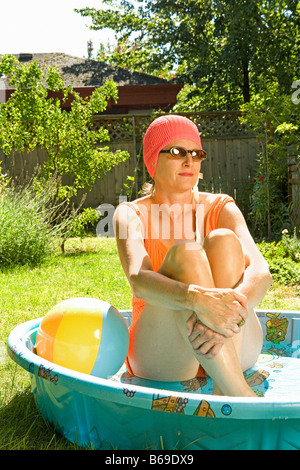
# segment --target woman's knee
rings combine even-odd
[[[223,288],[227,278],[229,284],[226,287],[231,287],[237,283],[244,272],[245,266],[245,258],[240,240],[232,230],[223,228],[214,230],[205,238],[204,247],[212,270],[214,279],[218,287],[223,286]]]
[[[167,253],[165,258],[166,262],[170,263],[174,266],[176,266],[188,263],[196,257],[201,257],[205,256],[205,251],[201,245],[192,240],[182,240],[177,242],[171,247],[169,249]]]
[[[221,228],[213,230],[204,240],[204,248],[209,257],[216,253],[218,257],[221,254],[227,256],[231,256],[238,257],[242,260],[244,257],[242,246],[240,241],[236,234],[230,229]]]
[[[216,247],[221,244],[225,245],[230,245],[234,248],[235,247],[241,249],[241,244],[239,239],[235,233],[231,230],[226,228],[220,228],[212,231],[205,237],[204,246],[207,250],[207,248]]]
[[[197,272],[201,265],[202,269],[209,266],[208,260],[205,251],[201,245],[191,240],[181,240],[170,247],[166,255],[159,271],[160,272],[170,277],[187,282],[190,277],[190,273],[192,270],[193,276]]]

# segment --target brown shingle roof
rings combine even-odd
[[[169,83],[167,80],[150,75],[133,71],[115,66],[95,60],[75,57],[62,53],[35,53],[31,54],[14,54],[21,62],[38,61],[44,74],[47,74],[47,66],[57,66],[62,77],[66,85],[70,85],[73,87],[95,86],[96,87],[103,85],[108,80],[114,80],[118,86],[127,85],[149,85]],[[2,56],[0,54],[0,61]]]

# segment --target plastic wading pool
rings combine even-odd
[[[255,366],[245,372],[245,378],[260,398],[242,398],[212,396],[212,382],[210,378],[197,378],[183,382],[164,382],[150,381],[131,376],[123,366],[117,374],[109,379],[102,379],[61,367],[42,359],[35,354],[35,337],[41,319],[32,320],[15,327],[8,339],[9,354],[14,361],[29,372],[34,396],[38,408],[45,419],[54,425],[56,430],[72,442],[96,449],[193,450],[208,449],[223,450],[227,449],[244,450],[283,450],[300,449],[300,312],[286,311],[257,311],[263,327],[265,342],[259,358]],[[130,311],[121,311],[126,320],[130,324]]]

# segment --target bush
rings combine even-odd
[[[40,264],[52,251],[54,247],[54,240],[59,230],[51,225],[51,216],[50,209],[47,208],[48,196],[46,191],[36,195],[28,188],[20,190],[12,188],[8,188],[0,196],[0,262],[1,268],[12,267],[18,265],[25,265],[34,266]]]
[[[280,284],[287,285],[293,285],[300,284],[300,241],[297,237],[296,232],[291,236],[285,228],[282,233],[281,241],[268,243],[264,242],[259,243],[258,246],[263,255],[269,264],[270,270],[274,281]]]

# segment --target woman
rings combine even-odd
[[[202,149],[199,133],[195,124],[186,117],[167,115],[158,118],[151,123],[145,135],[143,145],[144,160],[149,173],[154,181],[154,190],[148,195],[131,203],[120,204],[115,213],[116,238],[121,262],[133,292],[132,324],[130,328],[130,343],[127,361],[128,370],[137,376],[155,380],[176,381],[187,380],[202,374],[204,370],[214,381],[214,394],[234,396],[256,396],[244,379],[243,372],[256,362],[262,346],[262,330],[253,308],[262,300],[271,283],[271,278],[267,264],[257,248],[248,230],[242,215],[230,196],[195,192],[205,153]]]

